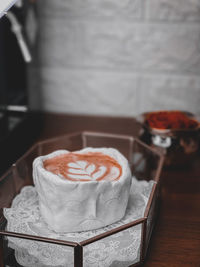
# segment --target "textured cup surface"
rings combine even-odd
[[[59,150],[47,155],[36,158],[33,163],[33,177],[35,186],[39,196],[39,204],[41,213],[44,219],[50,228],[57,232],[73,232],[90,230],[100,228],[113,223],[119,220],[124,216],[128,201],[132,177],[127,159],[119,152],[115,149],[111,148],[86,148],[81,150],[72,153],[67,150]],[[57,168],[49,169],[45,163],[51,162],[51,160],[62,158],[66,155],[72,156],[73,153],[81,156],[75,159],[71,162],[67,162],[68,167],[62,165],[61,169]],[[118,164],[112,165],[112,161],[107,165],[103,163],[106,161],[97,160],[98,165],[90,159],[89,163],[84,163],[83,155],[104,155],[106,159],[111,159]],[[65,177],[66,169],[70,178]]]

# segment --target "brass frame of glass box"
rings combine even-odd
[[[4,267],[3,252],[3,237],[7,237],[6,236],[56,244],[72,247],[74,248],[74,267],[83,267],[83,247],[104,238],[142,223],[140,261],[130,266],[135,266],[140,264],[144,261],[155,220],[157,212],[158,201],[160,182],[160,174],[162,169],[164,157],[157,151],[153,149],[136,138],[130,136],[115,134],[88,132],[80,132],[66,135],[43,141],[36,144],[29,149],[0,179],[0,254],[0,267]],[[151,180],[155,181],[149,198],[145,212],[143,217],[137,220],[116,228],[94,237],[83,241],[79,243],[48,238],[43,237],[5,231],[2,226],[6,223],[3,214],[3,207],[10,207],[13,199],[20,191],[23,186],[33,184],[32,177],[32,161],[38,156],[46,154],[58,149],[77,150],[87,146],[95,147],[115,147],[128,158],[133,174],[139,179]],[[140,158],[136,159],[132,156],[140,154]],[[143,167],[141,170],[141,164],[143,160]]]

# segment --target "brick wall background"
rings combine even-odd
[[[34,50],[34,61],[30,67],[29,76],[30,106],[34,109],[41,109],[58,112],[131,116],[150,110],[169,109],[181,109],[200,114],[200,0],[39,0],[38,40]]]

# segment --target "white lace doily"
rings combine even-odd
[[[14,198],[11,208],[4,208],[4,215],[7,220],[7,225],[6,230],[14,232],[65,240],[69,241],[80,242],[87,239],[130,222],[138,219],[143,216],[154,181],[137,181],[134,177],[133,180],[127,209],[124,218],[118,222],[103,228],[91,231],[75,233],[57,233],[49,229],[43,220],[39,211],[38,196],[34,186],[27,186],[22,189],[20,194]],[[136,261],[139,257],[141,241],[141,224],[133,227],[96,242],[84,247],[83,260],[84,258],[84,267],[99,267],[118,266],[119,262],[131,262],[130,264]],[[8,237],[8,246],[15,250],[15,256],[18,263],[23,266],[28,267],[45,267],[49,266],[58,267],[72,267],[74,263],[74,257],[73,248],[64,246],[16,238]],[[120,264],[119,266],[128,266]]]

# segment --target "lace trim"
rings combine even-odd
[[[39,209],[38,196],[34,186],[27,186],[22,189],[19,195],[17,195],[13,201],[11,208],[4,208],[4,215],[8,222],[6,228],[8,231],[46,237],[77,242],[80,242],[130,222],[138,219],[143,216],[152,187],[154,182],[138,181],[134,178],[133,179],[129,201],[125,216],[119,221],[100,229],[90,231],[75,233],[57,233],[49,229],[41,216]],[[124,231],[103,239],[88,246],[84,247],[84,267],[104,267],[109,266],[115,261],[120,261],[122,262],[129,261],[133,262],[137,260],[139,256],[139,250],[141,243],[141,226],[137,225]],[[8,237],[8,245],[15,250],[15,256],[18,263],[23,266],[30,267],[44,267],[48,266],[61,267],[73,266],[73,249],[69,247],[16,238]]]

